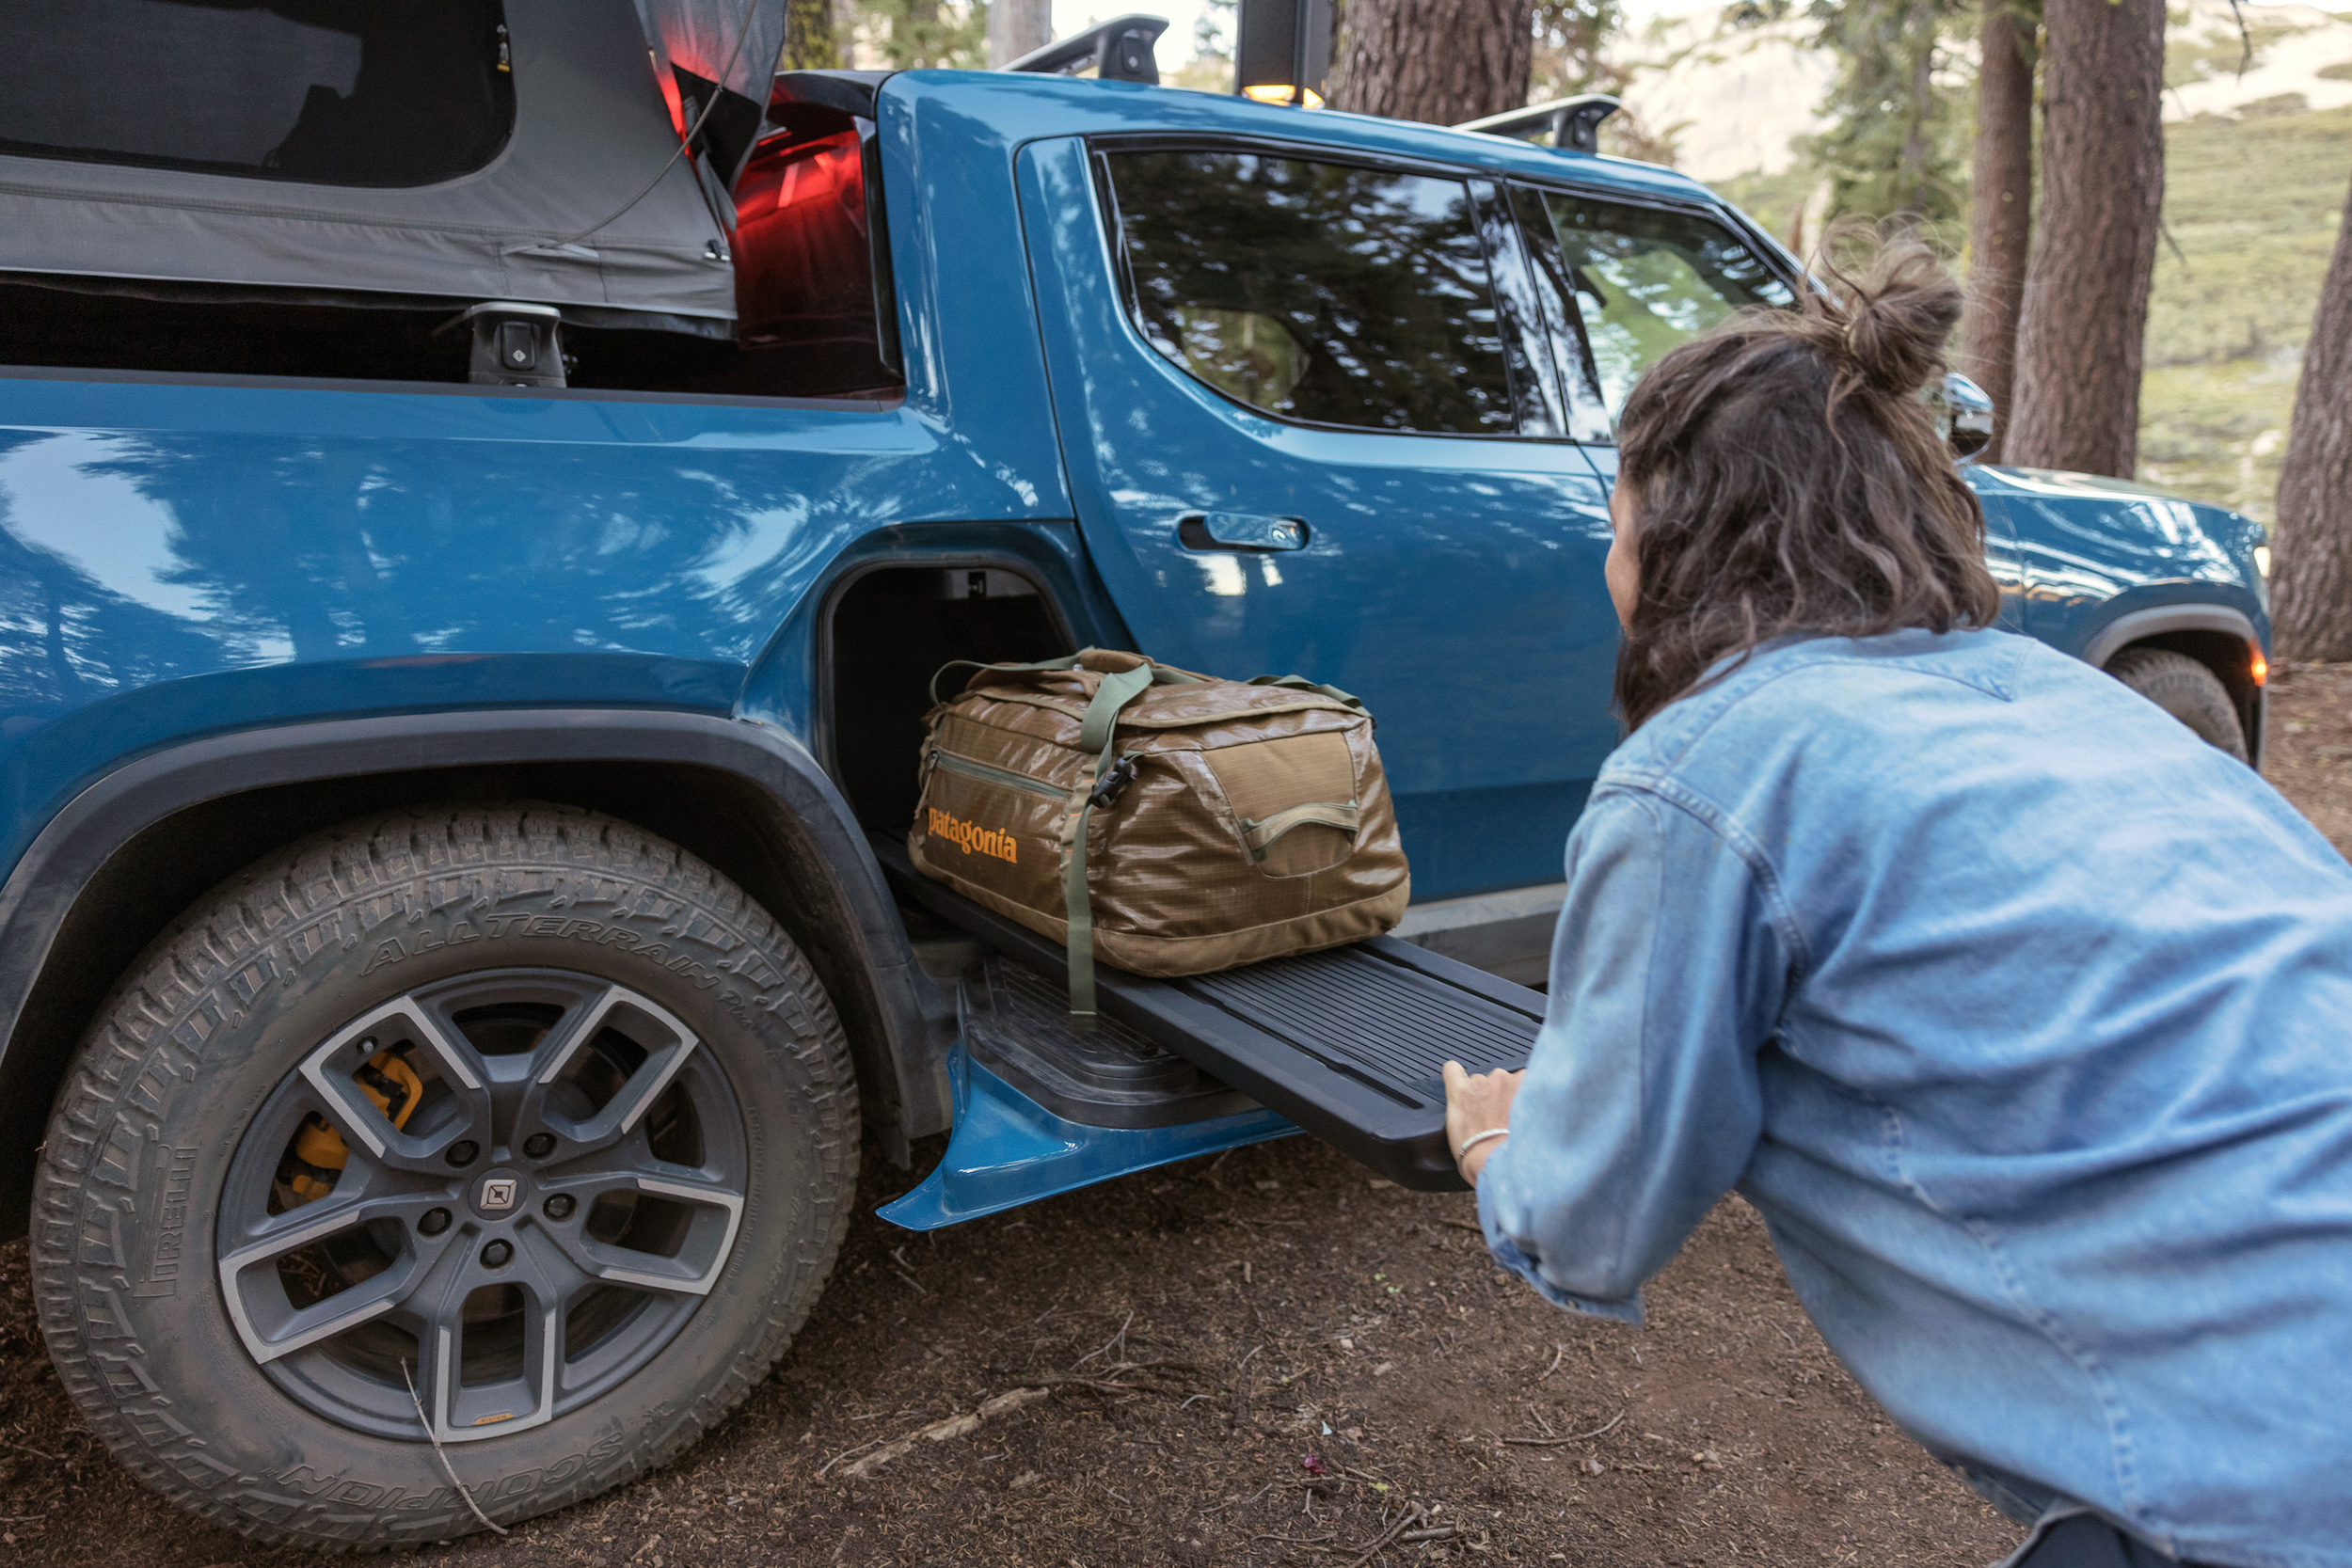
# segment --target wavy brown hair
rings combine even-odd
[[[1615,698],[1629,730],[1695,687],[1716,662],[1790,633],[1860,638],[1911,626],[1941,631],[1993,623],[2000,596],[1983,560],[1983,516],[1919,390],[1944,371],[1944,344],[1961,314],[1963,292],[1924,245],[1900,241],[1880,248],[1862,279],[1827,268],[1831,293],[1804,290],[1798,309],[1751,309],[1665,355],[1634,387],[1619,420],[1620,484],[1631,486],[1640,592],[1616,665]]]

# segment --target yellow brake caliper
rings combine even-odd
[[[318,1114],[307,1116],[294,1139],[280,1177],[299,1203],[307,1203],[328,1195],[348,1160],[348,1147],[342,1135]],[[421,1080],[404,1059],[389,1051],[373,1055],[354,1076],[358,1087],[397,1129],[403,1129],[421,1099]]]

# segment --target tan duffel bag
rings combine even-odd
[[[1389,930],[1409,901],[1409,876],[1367,712],[1355,697],[1291,676],[1233,683],[1173,669],[1131,653],[1090,649],[1068,657],[1023,665],[948,664],[934,680],[917,815],[907,840],[914,865],[990,909],[1069,946],[1073,1017],[1093,1018],[1093,958],[1143,975],[1188,975],[1346,943]],[[961,693],[939,703],[940,675],[974,669]]]

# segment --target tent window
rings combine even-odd
[[[182,169],[349,186],[416,186],[445,181],[480,169],[503,147],[514,122],[514,101],[501,0],[0,0],[0,151],[22,155]]]

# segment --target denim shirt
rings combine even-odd
[[[1775,644],[1659,713],[1609,757],[1566,849],[1567,892],[1551,958],[1549,1014],[1477,1201],[1496,1258],[1563,1307],[1638,1322],[1639,1290],[1728,1189],[1764,1214],[1790,1281],[1832,1350],[1906,1431],[2018,1516],[2079,1503],[2178,1557],[2230,1565],[2352,1565],[2352,867],[2264,781],[2111,678],[2029,640],[1990,630]]]

